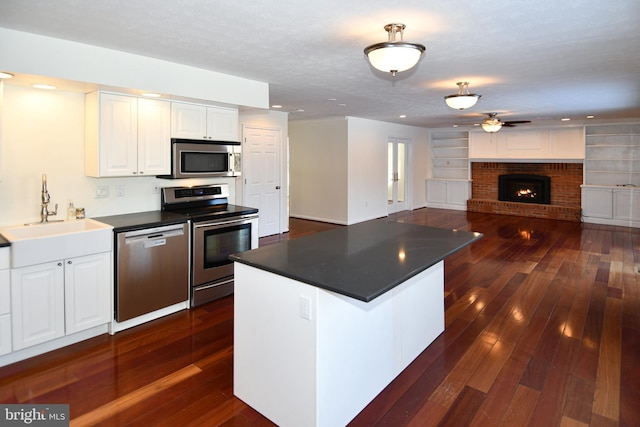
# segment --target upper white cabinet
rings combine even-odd
[[[131,96],[94,92],[86,95],[85,175],[96,177],[106,177],[148,175],[170,174],[170,103],[165,101],[141,99]]]
[[[496,133],[489,133],[482,131],[471,132],[469,138],[469,157],[473,159],[498,160],[504,161],[525,159],[530,160],[581,161],[585,158],[584,128],[559,128],[520,130],[504,129]]]
[[[232,109],[177,102],[171,104],[171,138],[194,139],[201,139],[223,141],[238,141],[238,110]]]

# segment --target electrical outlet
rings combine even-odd
[[[311,320],[311,302],[310,298],[304,296],[300,296],[300,317],[304,319]]]
[[[96,186],[96,198],[108,198],[109,196],[109,186],[107,185],[103,185],[101,186]]]
[[[151,190],[152,194],[158,194],[160,193],[160,189],[161,187],[159,182],[152,182],[151,186]]]
[[[119,184],[121,185],[116,185],[116,197],[121,197],[125,196],[125,185]]]

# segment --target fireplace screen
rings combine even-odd
[[[550,204],[550,179],[548,176],[515,174],[499,175],[498,191],[499,201],[506,201],[543,204]]]

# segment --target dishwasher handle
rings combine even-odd
[[[136,230],[124,233],[124,240],[125,244],[133,244],[143,242],[145,247],[157,246],[164,245],[169,238],[180,237],[185,235],[185,224],[177,224],[179,225],[157,227],[146,229]]]

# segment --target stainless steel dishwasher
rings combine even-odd
[[[177,224],[117,233],[116,241],[117,245],[115,301],[115,318],[119,323],[189,299],[189,231],[187,223]]]

